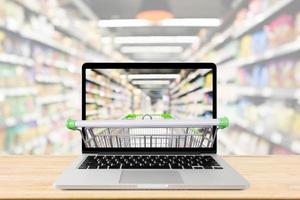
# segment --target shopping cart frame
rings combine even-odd
[[[144,115],[140,114],[129,114],[122,118],[122,120],[93,120],[89,121],[85,120],[81,120],[77,121],[69,119],[66,125],[68,129],[79,131],[85,146],[88,148],[139,148],[143,147],[147,148],[185,148],[189,147],[204,148],[211,148],[215,140],[219,128],[221,129],[225,128],[229,125],[229,121],[227,117],[216,119],[180,120],[175,119],[171,114],[154,114],[150,115],[148,114]],[[147,116],[150,120],[144,120]],[[97,132],[93,131],[97,128]],[[153,117],[158,119],[152,119]]]

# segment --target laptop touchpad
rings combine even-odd
[[[183,182],[181,176],[178,172],[174,171],[170,171],[164,170],[166,171],[158,170],[146,170],[148,171],[140,170],[123,170],[120,179],[120,184],[182,184]]]

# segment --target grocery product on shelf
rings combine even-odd
[[[290,151],[285,148],[283,148],[280,146],[275,146],[274,148],[273,146],[271,153],[274,154],[292,154],[294,153]]]
[[[217,63],[219,69],[222,73],[230,70],[230,76],[226,77],[222,77],[222,82],[218,85],[221,90],[218,100],[219,110],[227,114],[235,125],[228,130],[220,140],[222,151],[237,154],[300,153],[299,145],[296,145],[299,140],[299,98],[299,55],[300,51],[299,32],[299,2],[295,1],[260,1],[254,0],[248,2],[236,13],[234,22],[225,27],[224,36],[217,34],[213,37],[212,41],[223,38],[218,45],[212,45],[209,41],[203,48],[210,47],[208,51],[199,54],[199,60],[209,60]],[[235,143],[240,144],[233,148],[229,147],[234,145]],[[256,149],[251,148],[253,143],[256,148]],[[233,47],[232,51],[227,47]],[[227,32],[232,35],[226,36]],[[224,54],[230,55],[227,58]],[[227,29],[232,31],[228,32]]]
[[[245,85],[257,87],[261,87],[284,88],[291,88],[295,87],[298,83],[297,78],[299,72],[297,71],[298,65],[297,66],[298,61],[292,58],[290,59],[279,59],[275,61],[269,61],[265,63],[261,64],[253,65],[255,66],[239,68],[237,79],[237,83],[241,85]]]
[[[193,78],[187,78],[182,80],[173,87],[178,89],[174,90],[171,89],[172,93],[171,98],[170,105],[171,103],[170,112],[179,117],[184,118],[193,118],[208,117],[208,118],[212,116],[212,75],[211,73],[200,73],[199,75],[197,71],[191,73]],[[196,77],[193,73],[197,74]],[[185,83],[182,85],[183,81]]]
[[[133,95],[131,90],[121,83],[115,80],[110,78],[104,73],[100,71],[94,70],[87,70],[86,93],[86,114],[88,119],[119,119],[124,115],[124,111],[128,112],[132,112],[132,94]],[[134,102],[135,105],[139,105],[140,102]],[[135,98],[133,101],[138,101]],[[140,97],[137,94],[136,97]]]
[[[0,138],[3,138],[4,143],[1,147],[2,151],[15,154],[24,153],[47,153],[54,154],[60,152],[73,152],[78,149],[79,138],[71,134],[69,136],[66,131],[61,129],[61,120],[78,114],[80,106],[79,95],[77,91],[80,89],[80,67],[84,61],[87,48],[91,53],[93,50],[93,56],[102,55],[96,49],[81,41],[72,34],[67,33],[66,29],[58,27],[54,25],[50,16],[43,16],[39,11],[25,5],[23,1],[3,1],[0,10],[0,64],[1,118],[0,124],[1,134]],[[35,3],[36,6],[44,9],[51,5],[45,2],[43,6],[39,7],[40,3]]]
[[[272,22],[266,26],[266,31],[268,36],[269,44],[269,48],[274,48],[283,44],[286,43],[293,41],[295,39],[294,20],[293,16],[285,14],[283,14],[272,20]]]
[[[248,47],[251,46],[252,42],[252,37],[249,35],[247,35],[245,36],[241,39],[240,46],[240,52],[239,57],[245,58],[250,57],[252,53],[251,54],[251,49]]]
[[[0,150],[2,153],[4,148],[5,142],[5,130],[2,128],[0,128]]]
[[[300,61],[296,62],[295,65],[293,74],[293,78],[295,82],[295,86],[298,87],[300,86]]]

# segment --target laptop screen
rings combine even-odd
[[[84,144],[86,148],[166,148],[170,149],[179,148],[212,148],[214,145],[214,133],[215,128],[207,126],[201,127],[190,127],[178,126],[179,122],[187,121],[198,120],[204,123],[216,117],[213,111],[214,95],[213,88],[214,76],[212,68],[142,68],[138,67],[128,68],[112,68],[108,69],[94,67],[85,69],[83,89],[84,95],[84,101],[83,118],[88,121],[95,121],[95,127],[84,128],[85,139]],[[112,127],[97,127],[97,123],[105,123],[107,122],[116,124]],[[133,127],[127,127],[126,124],[133,124]],[[173,124],[166,127],[165,122]],[[151,124],[157,124],[152,127]],[[142,124],[146,124],[144,128]]]

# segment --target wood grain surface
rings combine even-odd
[[[251,185],[249,189],[240,191],[230,190],[168,190],[109,190],[80,190],[64,191],[54,188],[52,184],[66,166],[70,164],[75,158],[74,156],[0,156],[0,199],[300,199],[300,156],[274,156],[229,156],[223,158],[227,161],[249,181]]]

